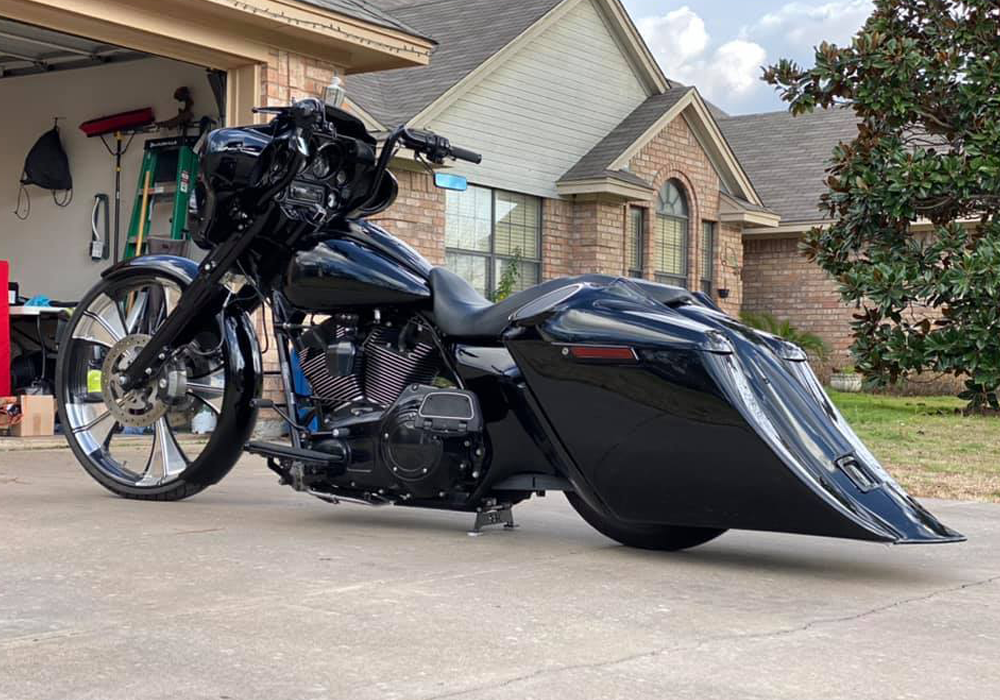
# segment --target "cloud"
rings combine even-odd
[[[726,109],[738,112],[748,109],[781,109],[772,90],[760,80],[761,66],[783,56],[811,65],[813,47],[824,41],[847,44],[872,12],[873,0],[832,0],[827,2],[789,2],[741,29],[736,36],[714,42],[702,17],[687,5],[663,15],[640,18],[636,24],[667,76],[682,83],[695,85],[709,99]]]
[[[841,44],[847,44],[873,11],[873,0],[842,0],[815,5],[799,2],[787,3],[776,11],[764,15],[754,24],[744,28],[742,34],[759,40],[763,37],[777,39],[781,45],[797,52],[811,49],[824,41]]]
[[[663,16],[642,18],[638,21],[637,26],[659,59],[669,65],[681,65],[703,53],[710,41],[703,19],[688,7],[684,6]]]
[[[761,45],[743,38],[729,41],[708,52],[710,41],[703,19],[687,5],[662,16],[641,18],[637,26],[668,76],[677,81],[696,85],[709,99],[727,97],[736,99],[756,89],[761,65],[766,62],[767,53]]]

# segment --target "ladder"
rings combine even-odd
[[[169,240],[168,249],[175,254],[183,254],[184,243],[188,236],[187,220],[189,204],[198,170],[198,159],[193,149],[196,139],[184,136],[146,140],[144,146],[144,153],[124,253],[124,260],[151,252],[150,241],[151,236],[158,241]],[[166,199],[172,200],[169,236],[152,236],[151,226],[156,205]]]

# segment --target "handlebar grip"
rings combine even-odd
[[[481,154],[462,148],[451,145],[450,150],[451,155],[456,159],[476,164],[480,164],[482,160]]]

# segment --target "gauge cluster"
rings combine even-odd
[[[367,196],[367,188],[376,164],[374,148],[352,137],[323,135],[314,136],[313,154],[307,166],[291,184],[282,197],[282,204],[287,213],[298,218],[328,218],[332,215],[346,212],[361,198]]]

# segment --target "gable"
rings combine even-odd
[[[557,197],[556,181],[648,97],[650,91],[597,0],[571,0],[556,10],[560,14],[520,47],[455,98],[425,125],[449,138],[452,142],[484,154],[480,166],[455,165],[454,171],[479,184],[549,197]]]

